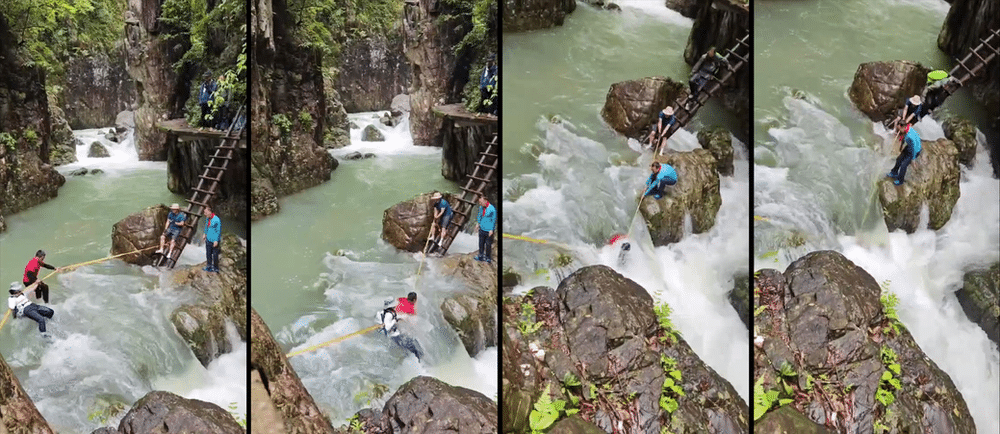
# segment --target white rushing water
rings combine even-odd
[[[208,401],[245,416],[246,412],[246,347],[232,328],[230,337],[235,349],[203,367],[177,333],[169,317],[181,305],[195,302],[195,296],[172,287],[172,274],[180,271],[164,271],[111,260],[60,273],[46,281],[52,289],[49,305],[56,313],[47,325],[53,339],[45,343],[32,320],[14,318],[5,326],[0,343],[5,358],[45,419],[60,433],[88,433],[101,426],[115,426],[135,401],[154,390],[166,390],[184,397]],[[76,149],[80,162],[57,168],[63,174],[80,167],[103,169],[103,175],[69,176],[56,198],[6,218],[11,230],[0,235],[0,254],[5,282],[19,278],[25,262],[40,247],[48,251],[47,261],[59,267],[105,257],[110,249],[110,227],[128,214],[155,204],[180,200],[166,189],[166,163],[138,161],[131,130],[120,144],[104,140],[101,128],[73,132],[84,144]],[[192,246],[183,253],[179,267],[205,261],[204,247]],[[92,141],[99,141],[109,149],[110,158],[86,158],[86,154]],[[124,406],[120,413],[102,415],[102,411],[113,401]]]
[[[269,262],[273,270],[256,282],[287,289],[280,294],[267,290],[255,290],[254,307],[265,318],[279,343],[291,353],[370,327],[387,299],[394,300],[412,291],[418,293],[417,315],[400,323],[400,328],[417,339],[425,355],[421,361],[376,330],[289,359],[318,405],[337,427],[360,409],[380,406],[402,385],[416,376],[432,376],[452,385],[474,389],[493,399],[497,399],[497,347],[488,348],[475,358],[469,357],[456,332],[444,320],[440,308],[443,298],[466,287],[462,280],[441,275],[436,258],[425,261],[420,276],[415,276],[423,255],[402,252],[380,239],[383,211],[392,205],[433,189],[458,192],[457,185],[440,178],[441,148],[414,146],[409,130],[409,114],[404,114],[397,125],[390,127],[378,121],[386,112],[349,113],[349,120],[359,127],[351,130],[351,145],[330,152],[341,161],[330,182],[282,199],[282,212],[254,224],[253,233],[266,244],[274,235],[299,247]],[[462,233],[455,240],[448,254],[461,254],[478,249],[478,236]],[[370,142],[360,141],[363,129],[371,124],[385,136],[385,141]],[[296,233],[322,225],[322,234],[298,240]],[[355,152],[376,154],[374,158],[353,161],[341,158]],[[371,392],[385,386],[385,394],[374,398]],[[265,260],[266,253],[252,260]],[[297,296],[287,298],[288,289]]]
[[[568,244],[575,262],[570,268],[601,264],[609,266],[643,286],[657,302],[667,302],[673,309],[672,321],[698,356],[730,382],[744,400],[749,398],[748,331],[728,301],[727,294],[733,287],[733,275],[746,270],[749,242],[748,165],[742,144],[734,140],[735,156],[735,176],[720,178],[721,206],[714,227],[704,234],[686,233],[681,242],[654,248],[641,216],[637,216],[631,223],[633,248],[624,267],[618,265],[618,248],[606,245],[612,233],[627,233],[645,180],[651,156],[648,152],[640,157],[637,164],[618,165],[622,159],[636,158],[634,153],[624,156],[611,152],[602,143],[577,135],[570,123],[554,124],[542,121],[538,124],[544,130],[543,153],[538,157],[540,172],[505,180],[504,225],[507,232]],[[504,266],[522,270],[544,270],[535,276],[530,274],[515,291],[519,293],[538,285],[556,286],[570,270],[544,272],[554,252],[508,240],[504,245]],[[697,141],[690,132],[681,129],[668,143],[673,150],[690,150]]]
[[[898,316],[924,352],[954,381],[970,409],[979,432],[1000,432],[1000,419],[995,400],[1000,393],[1000,352],[979,326],[968,319],[953,293],[962,287],[964,272],[974,268],[985,268],[1000,258],[1000,183],[993,176],[982,133],[972,169],[961,165],[960,197],[947,224],[937,232],[926,228],[926,208],[922,220],[923,228],[910,235],[901,230],[887,232],[872,186],[892,167],[895,155],[888,145],[886,133],[879,123],[873,125],[872,132],[855,138],[846,127],[813,103],[785,98],[790,117],[785,128],[772,128],[766,147],[757,146],[757,159],[779,167],[755,166],[755,213],[769,220],[757,226],[769,237],[757,242],[756,268],[785,269],[792,261],[813,250],[828,249],[839,251],[899,296]],[[925,141],[944,137],[940,124],[928,115],[916,127]],[[805,242],[800,246],[785,246],[790,233],[801,234]],[[831,191],[818,186],[842,184],[842,190]],[[805,130],[818,130],[826,133],[804,134]],[[761,253],[777,248],[777,255]],[[808,153],[809,163],[798,159]]]

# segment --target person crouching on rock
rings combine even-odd
[[[442,196],[440,192],[436,192],[430,197],[434,208],[434,215],[430,231],[429,238],[433,244],[440,245],[453,215],[453,211],[451,205]],[[428,250],[433,251],[435,247],[431,246]],[[439,232],[435,230],[439,228]],[[435,234],[438,237],[435,239]]]
[[[658,119],[656,124],[650,133],[649,140],[650,145],[653,149],[657,149],[662,146],[663,142],[666,138],[665,132],[676,122],[676,119],[673,107],[667,105],[659,114]]]
[[[902,147],[900,155],[897,158],[896,163],[892,170],[886,175],[894,180],[894,185],[899,185],[903,183],[908,165],[916,158],[918,157],[921,151],[921,138],[914,128],[910,125],[903,123],[896,125],[897,135],[901,136],[901,143]]]
[[[164,227],[164,231],[160,239],[160,246],[156,253],[164,253],[164,245],[167,239],[171,240],[168,252],[164,255],[169,258],[175,246],[175,242],[180,233],[181,229],[186,217],[180,209],[179,204],[175,203],[170,206],[170,211],[167,217],[167,221]]]
[[[653,195],[655,199],[661,199],[665,191],[666,186],[676,184],[677,180],[677,176],[676,172],[672,166],[654,161],[651,165],[651,169],[652,173],[646,182],[647,188],[643,196]]]
[[[203,236],[205,242],[206,250],[207,265],[203,269],[204,271],[215,272],[219,272],[218,263],[220,250],[219,243],[221,236],[221,221],[218,216],[214,214],[209,206],[204,206],[204,214],[206,218],[206,224]]]
[[[17,282],[12,282],[10,288],[10,296],[8,302],[8,306],[12,311],[15,318],[27,316],[38,323],[39,332],[46,336],[46,318],[51,319],[55,313],[50,307],[38,305],[33,303],[23,294],[24,286]]]
[[[64,269],[55,267],[44,262],[46,254],[43,250],[38,250],[33,258],[26,265],[22,281],[26,287],[38,281],[40,269],[43,267],[51,270],[60,271]],[[45,303],[49,303],[49,287],[43,282],[39,281],[36,287],[35,292],[36,299],[42,298]]]

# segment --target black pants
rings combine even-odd
[[[911,153],[911,149],[908,145],[900,154],[897,158],[896,163],[891,172],[900,182],[904,182],[906,172],[907,168],[914,158]]]
[[[213,245],[215,243],[206,240],[206,249],[207,267],[216,269],[218,268],[218,264],[220,248]]]
[[[46,331],[46,318],[52,319],[54,312],[51,308],[44,306],[33,304],[29,304],[24,310],[23,315],[32,319],[38,323],[39,331],[43,333]]]
[[[400,334],[390,338],[396,343],[396,344],[414,354],[417,358],[419,360],[423,358],[423,352],[417,340],[407,335]]]
[[[208,116],[211,112],[208,103],[200,103],[201,115],[197,124],[198,126],[205,127],[211,125],[211,120],[206,120],[206,116]]]
[[[491,91],[484,87],[480,88],[481,99],[479,113],[494,113],[495,111],[494,106],[495,108],[496,103],[495,101],[491,102],[489,99],[492,95]]]
[[[491,259],[491,254],[492,236],[490,236],[489,231],[485,231],[481,229],[479,231],[479,255],[484,258]]]
[[[36,298],[42,298],[46,304],[49,302],[49,287],[43,282],[39,282],[35,290],[35,294]],[[33,280],[29,282],[23,282],[26,287],[30,285],[36,281]]]

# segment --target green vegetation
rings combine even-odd
[[[524,301],[521,305],[521,311],[518,323],[518,328],[523,335],[528,335],[536,333],[544,323],[541,321],[535,321],[536,317],[536,313],[533,304],[529,301]]]
[[[237,411],[238,406],[236,402],[231,402],[228,407],[228,411],[234,418],[240,426],[246,429],[246,424],[247,422],[246,415]]]
[[[122,398],[114,395],[103,394],[96,397],[94,404],[90,408],[88,415],[88,420],[103,425],[107,424],[124,411],[126,404]]]
[[[498,5],[496,0],[442,0],[450,9],[450,14],[442,15],[439,19],[457,23],[472,22],[472,27],[462,40],[453,47],[456,57],[470,59],[472,63],[469,70],[469,80],[463,90],[466,108],[471,111],[475,111],[480,105],[481,99],[479,90],[480,78],[486,65],[486,57],[497,45],[497,31]],[[488,86],[493,99],[499,93],[499,72],[496,86]]]
[[[896,308],[899,302],[898,298],[894,293],[889,290],[889,285],[890,281],[886,280],[881,283],[882,292],[880,300],[889,323],[883,328],[883,333],[888,334],[891,330],[895,335],[899,335],[901,325]]]
[[[280,132],[283,137],[287,137],[291,130],[292,122],[286,115],[280,113],[272,115],[272,125],[279,128]]]
[[[46,71],[49,82],[59,82],[65,73],[65,64],[70,58],[110,52],[116,41],[122,38],[123,22],[121,18],[125,8],[126,0],[2,0],[0,4],[0,13],[6,17],[21,50],[20,54],[26,61],[28,66],[37,66]]]
[[[371,406],[372,402],[379,399],[386,394],[389,390],[387,385],[379,383],[373,383],[364,385],[359,392],[354,395],[354,399],[355,403],[361,404],[363,403],[365,407]]]
[[[342,43],[348,39],[361,38],[374,34],[388,33],[402,19],[402,10],[404,2],[397,0],[288,0],[288,9],[297,25],[294,29],[294,37],[303,45],[321,54],[325,65],[330,66],[339,54]]]
[[[682,378],[682,372],[676,368],[677,363],[675,359],[661,354],[661,366],[666,374],[664,382],[662,386],[660,399],[659,401],[660,407],[670,414],[677,410],[679,406],[677,399],[685,395],[685,393],[680,385]]]
[[[777,390],[765,390],[763,387],[763,377],[760,377],[754,385],[754,419],[755,421],[759,419],[777,402],[779,393]]]
[[[8,150],[8,151],[13,152],[16,150],[16,139],[10,134],[6,132],[0,132],[0,145]]]
[[[664,342],[670,341],[672,345],[676,343],[680,334],[673,325],[670,319],[670,315],[672,311],[668,304],[662,303],[654,306],[654,310],[657,316],[660,326],[664,329],[665,335],[659,339]]]
[[[304,109],[300,111],[298,117],[300,125],[304,130],[311,130],[313,125],[313,119],[310,113]]]
[[[349,427],[351,433],[359,433],[363,434],[364,432],[357,414],[356,414],[346,420],[348,422],[350,429]]]
[[[884,422],[892,417],[892,412],[890,407],[895,401],[896,397],[895,392],[902,389],[902,385],[898,377],[901,375],[901,366],[898,362],[897,354],[893,350],[887,346],[883,345],[881,349],[881,360],[886,369],[882,374],[876,394],[876,400],[885,408],[885,413],[880,417],[876,417],[873,423],[873,428],[876,433],[881,433],[887,431],[891,430]]]
[[[557,400],[553,401],[549,395],[550,385],[546,385],[546,387],[539,398],[529,416],[529,423],[533,434],[538,434],[551,427],[559,418],[561,412],[568,416],[578,413],[579,409],[567,409],[565,400]]]

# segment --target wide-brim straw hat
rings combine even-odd
[[[668,106],[663,110],[665,114],[669,116],[674,114],[674,109],[671,107],[673,106]]]
[[[437,192],[436,192],[432,194],[431,199],[434,200],[441,199],[442,197],[441,193]]]
[[[921,99],[919,95],[913,95],[909,100],[912,104],[917,105],[921,104]]]
[[[179,209],[180,207],[178,203],[173,203],[170,207],[170,209]]]

